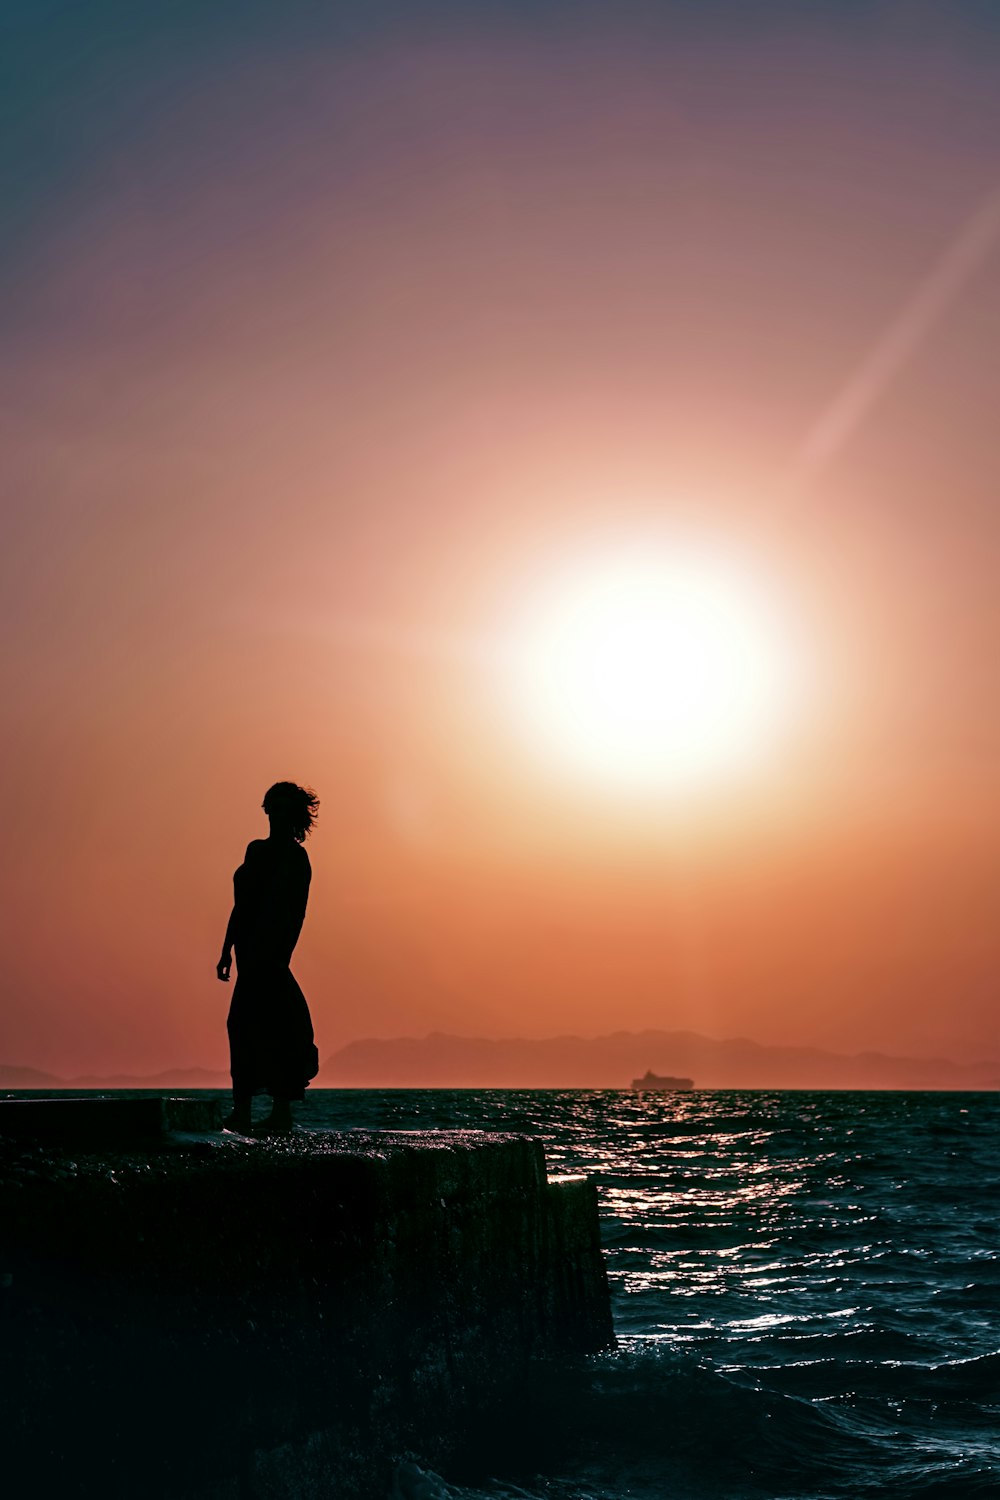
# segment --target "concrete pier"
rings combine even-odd
[[[221,1127],[224,1105],[216,1098],[170,1097],[137,1094],[133,1096],[107,1098],[93,1095],[14,1098],[0,1100],[0,1136],[56,1142],[70,1146],[82,1143],[104,1143],[114,1145],[163,1137],[168,1132],[216,1131]]]
[[[33,1141],[19,1118],[13,1135],[0,1119],[0,1401],[4,1472],[13,1493],[157,1497],[161,1500],[304,1500],[385,1495],[394,1465],[402,1456],[444,1471],[530,1416],[530,1387],[540,1364],[570,1365],[613,1342],[607,1284],[599,1242],[595,1185],[585,1178],[548,1180],[538,1140],[473,1132],[319,1133],[263,1142],[162,1131],[113,1143],[84,1136],[58,1146],[47,1129]]]

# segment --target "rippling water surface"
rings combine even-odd
[[[470,1127],[528,1132],[543,1137],[550,1173],[587,1171],[597,1179],[619,1351],[594,1361],[585,1380],[553,1401],[552,1422],[563,1441],[553,1472],[497,1478],[474,1489],[426,1484],[429,1495],[551,1496],[566,1500],[780,1497],[920,1497],[1000,1496],[1000,1094],[697,1092],[671,1095],[545,1091],[315,1091],[300,1108],[303,1125],[382,1128]]]

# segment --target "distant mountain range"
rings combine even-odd
[[[962,1065],[943,1059],[913,1059],[869,1051],[850,1055],[813,1048],[766,1046],[745,1038],[715,1040],[691,1031],[618,1032],[595,1038],[564,1036],[538,1040],[473,1038],[437,1033],[421,1038],[353,1041],[328,1058],[315,1082],[315,1087],[400,1088],[622,1088],[647,1071],[693,1077],[696,1088],[891,1089],[1000,1089],[1000,1061]],[[154,1075],[87,1076],[64,1079],[34,1069],[0,1064],[0,1089],[30,1089],[229,1088],[229,1075],[197,1068],[168,1070]]]
[[[1000,1061],[963,1065],[940,1059],[911,1059],[873,1052],[845,1055],[814,1048],[766,1046],[745,1038],[717,1040],[689,1031],[621,1032],[590,1039],[569,1035],[541,1040],[472,1038],[436,1033],[421,1039],[360,1040],[343,1047],[326,1061],[316,1082],[323,1087],[438,1087],[611,1088],[628,1087],[632,1079],[651,1069],[656,1073],[692,1076],[698,1088],[753,1088],[994,1089],[1000,1087]]]
[[[170,1088],[193,1089],[226,1089],[230,1087],[229,1074],[197,1068],[167,1070],[157,1074],[145,1076],[121,1075],[99,1076],[87,1075],[67,1079],[27,1067],[0,1064],[0,1089],[58,1090],[73,1089],[146,1089]]]

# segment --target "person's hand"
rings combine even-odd
[[[217,966],[217,976],[220,981],[229,982],[232,965],[232,954],[231,950],[225,950],[222,955]]]

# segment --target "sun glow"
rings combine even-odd
[[[744,767],[768,750],[794,699],[791,635],[776,617],[766,591],[724,556],[705,555],[688,547],[648,547],[587,558],[550,580],[521,615],[508,661],[517,714],[536,744],[554,763],[595,778],[637,788],[689,786]]]

